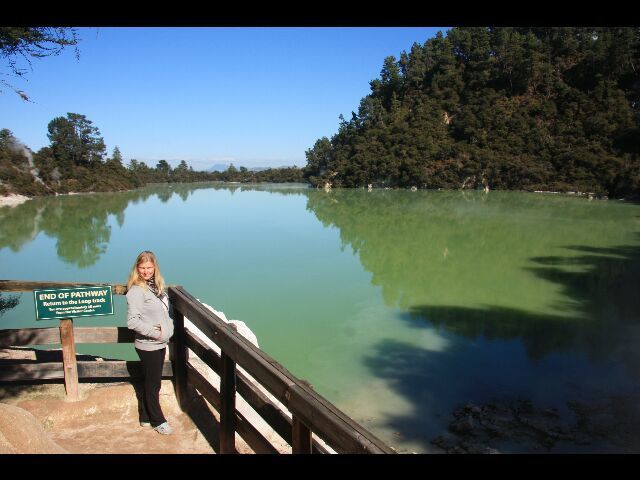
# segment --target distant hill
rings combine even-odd
[[[216,164],[205,171],[207,172],[223,172],[227,170],[231,164],[227,164],[219,163],[221,164]],[[278,169],[289,168],[292,166],[283,166],[279,167],[258,167],[246,168],[252,172],[259,172],[268,170],[273,169]],[[233,165],[238,169],[243,165]]]
[[[205,171],[209,172],[221,172],[225,171],[229,168],[230,164],[218,163],[220,164],[214,164],[214,165]]]
[[[282,166],[274,167],[258,167],[248,168],[249,171],[258,172],[273,169],[277,170],[281,169],[298,168],[294,165],[280,165]]]

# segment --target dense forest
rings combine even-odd
[[[224,172],[196,172],[183,160],[174,168],[164,159],[159,160],[152,168],[144,162],[133,159],[125,167],[119,147],[114,148],[111,156],[107,155],[104,141],[99,130],[86,116],[69,112],[66,117],[57,117],[48,124],[48,137],[51,144],[34,153],[13,136],[9,129],[0,129],[0,195],[15,193],[29,196],[59,194],[75,192],[130,190],[152,183],[219,181],[247,183],[252,182],[304,182],[302,169],[291,167],[253,171],[243,167],[237,168],[232,165]]]
[[[420,44],[416,43],[398,59],[392,56],[385,59],[380,76],[370,82],[371,93],[361,99],[358,110],[348,121],[341,116],[337,133],[330,138],[322,137],[306,152],[307,162],[303,175],[314,185],[330,184],[341,187],[406,187],[455,189],[478,188],[530,190],[581,191],[619,197],[639,196],[640,190],[640,28],[508,28],[458,27]]]

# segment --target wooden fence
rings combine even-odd
[[[240,395],[278,435],[291,445],[293,453],[330,453],[315,437],[319,437],[337,453],[395,453],[395,451],[316,392],[305,382],[297,378],[267,354],[255,346],[180,286],[169,286],[168,292],[174,311],[175,328],[171,346],[173,350],[172,361],[164,363],[163,378],[173,378],[178,402],[183,411],[187,407],[192,389],[196,390],[218,411],[220,418],[220,453],[235,453],[235,433],[239,434],[256,453],[279,453],[269,440],[235,408],[236,394]],[[60,320],[60,328],[0,329],[0,347],[51,344],[62,344],[62,362],[13,363],[0,366],[0,383],[64,379],[69,401],[77,400],[77,379],[111,379],[141,376],[140,361],[76,361],[75,343],[133,343],[135,333],[124,327],[74,327],[71,319]],[[0,280],[0,292],[23,292],[38,289],[107,285],[97,283],[32,282]],[[220,389],[215,388],[189,361],[189,350],[220,377]],[[185,316],[221,349],[219,354],[184,326]],[[245,375],[237,369],[239,365],[290,412],[290,417]],[[126,285],[111,285],[114,294],[125,295]]]

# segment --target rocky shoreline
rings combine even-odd
[[[21,204],[25,202],[31,198],[29,197],[17,194],[11,194],[6,196],[0,196],[0,207],[8,206],[9,207],[13,207]]]
[[[449,425],[449,432],[434,439],[430,442],[447,453],[462,454],[531,453],[638,453],[640,449],[640,396],[606,397],[597,402],[570,401],[566,403],[570,414],[561,414],[558,409],[535,406],[530,400],[519,400],[508,402],[492,402],[482,405],[469,403],[453,412],[454,419]]]

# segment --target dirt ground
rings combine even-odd
[[[172,435],[160,435],[151,428],[139,426],[139,414],[141,385],[129,382],[111,383],[79,383],[79,402],[67,402],[63,384],[53,384],[0,386],[0,453],[150,454],[213,454],[218,450],[218,415],[203,398],[196,394],[186,412],[182,412],[178,406],[172,382],[163,379],[160,395],[161,407],[174,431]],[[239,453],[253,453],[244,441],[236,434],[236,446]]]

